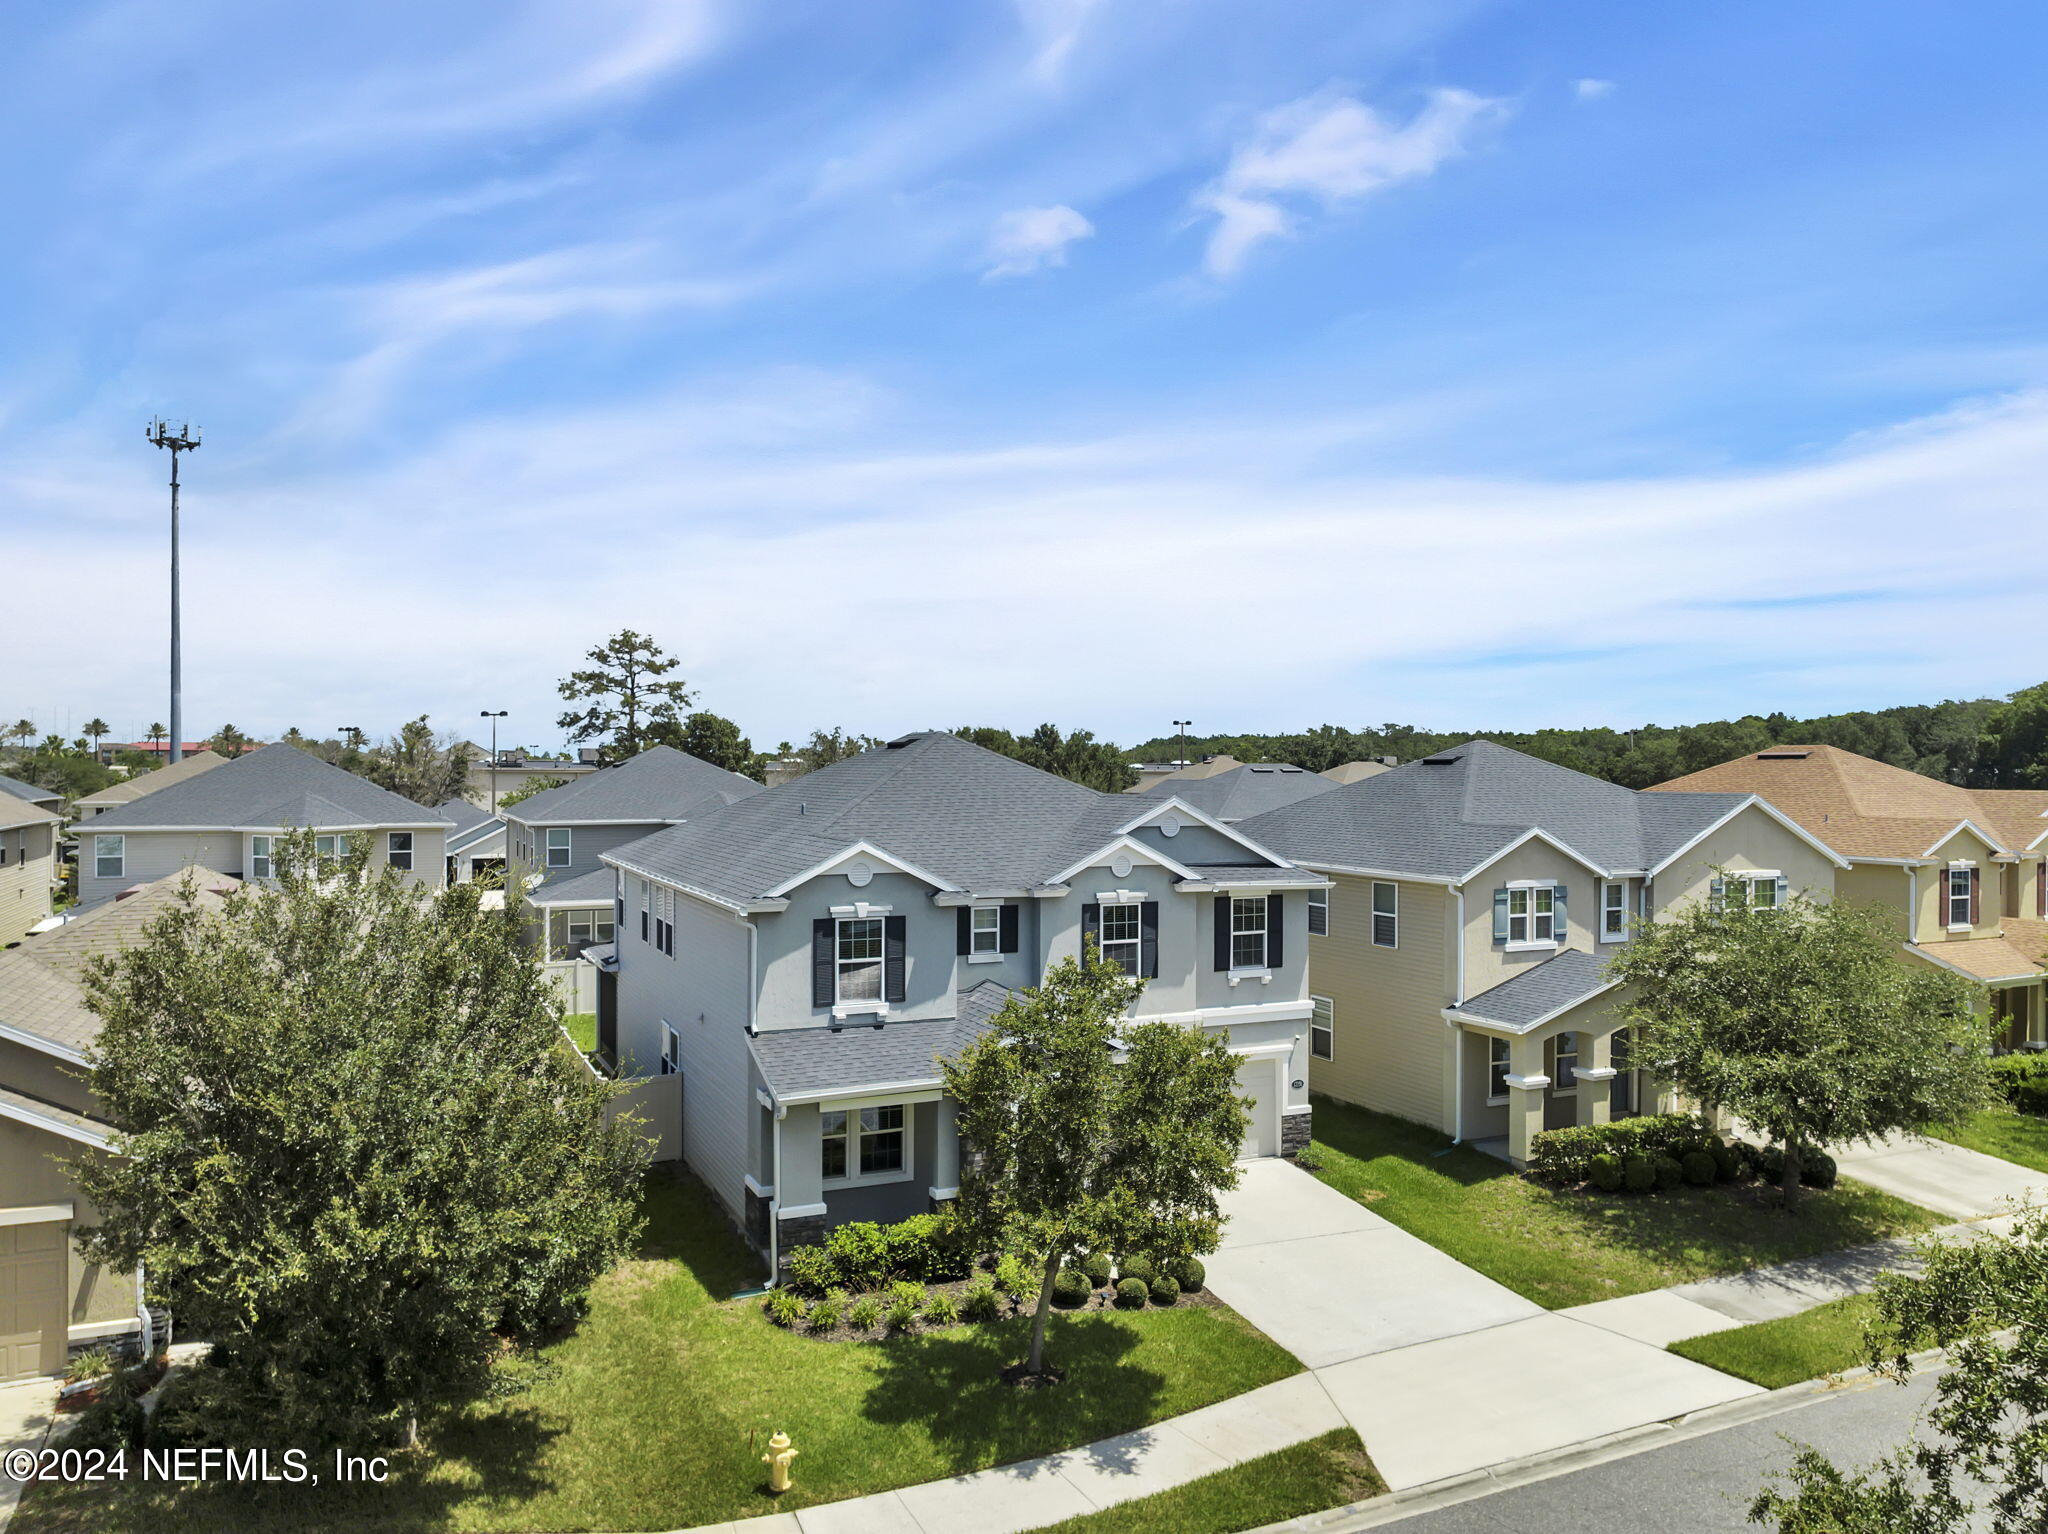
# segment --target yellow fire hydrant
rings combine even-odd
[[[786,1432],[778,1430],[768,1441],[769,1452],[762,1456],[762,1461],[770,1467],[770,1489],[772,1493],[781,1494],[791,1488],[791,1463],[798,1454]]]

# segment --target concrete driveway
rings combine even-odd
[[[1835,1148],[1833,1152],[1841,1173],[1912,1202],[1964,1221],[2008,1212],[2013,1205],[2048,1203],[2048,1176],[2013,1163],[1942,1141],[1899,1133],[1870,1145]]]
[[[1391,1487],[1402,1489],[1760,1393],[1760,1389],[1612,1330],[1542,1308],[1462,1264],[1282,1160],[1247,1163],[1243,1182],[1224,1202],[1230,1220],[1222,1246],[1207,1262],[1210,1288],[1307,1365],[1360,1436]]]
[[[7,1453],[20,1448],[36,1450],[43,1446],[54,1416],[57,1382],[46,1377],[0,1385],[0,1464]],[[0,1468],[0,1531],[4,1531],[12,1516],[24,1485],[8,1476]]]

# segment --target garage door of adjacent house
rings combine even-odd
[[[64,1366],[68,1340],[66,1288],[68,1222],[60,1220],[0,1226],[0,1380],[60,1372]]]
[[[1239,1095],[1253,1100],[1241,1154],[1243,1159],[1277,1156],[1280,1152],[1280,1104],[1277,1097],[1275,1061],[1269,1058],[1244,1060],[1240,1065],[1237,1073]]]

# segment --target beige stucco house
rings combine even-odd
[[[43,805],[0,792],[0,947],[16,942],[52,914],[52,890],[57,878],[56,849],[62,817]]]
[[[139,1330],[137,1274],[106,1271],[86,1262],[71,1241],[74,1226],[95,1222],[97,1214],[61,1160],[107,1153],[111,1129],[84,1078],[84,1051],[98,1034],[98,1018],[86,1007],[80,978],[89,959],[127,947],[153,917],[180,898],[188,877],[194,900],[215,909],[237,881],[211,869],[195,868],[151,882],[128,897],[106,903],[0,954],[0,1379],[57,1373],[70,1351]]]
[[[1828,899],[1846,862],[1806,829],[1751,793],[1640,793],[1483,741],[1473,741],[1242,823],[1248,837],[1333,881],[1325,905],[1310,908],[1309,985],[1315,1008],[1309,1079],[1319,1093],[1428,1125],[1525,1163],[1535,1133],[1647,1110],[1653,1085],[1631,1067],[1605,963],[1644,921],[1740,881],[1748,898],[1776,903],[1798,890]]]
[[[1842,855],[1848,865],[1834,881],[1839,897],[1893,908],[1906,959],[1940,965],[1986,985],[2001,1048],[2048,1048],[2048,992],[2044,992],[2043,959],[2048,956],[2048,790],[1966,789],[1829,746],[1787,745],[1748,755],[1658,786],[1653,792],[1741,792],[1759,795]]]

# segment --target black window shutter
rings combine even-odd
[[[1019,951],[1019,907],[1012,903],[1001,906],[999,944],[1000,951],[1005,954],[1013,954]]]
[[[904,1001],[906,994],[906,948],[907,918],[900,915],[885,916],[884,951],[884,999],[892,1003]]]
[[[1219,894],[1214,901],[1214,969],[1220,972],[1227,972],[1231,966],[1231,897],[1226,894]]]
[[[1099,946],[1100,903],[1083,903],[1082,914],[1081,951],[1085,954],[1091,942]]]
[[[1158,942],[1159,901],[1144,901],[1141,907],[1140,977],[1145,978],[1157,978],[1159,973]]]
[[[1267,967],[1275,969],[1279,968],[1283,962],[1284,901],[1281,892],[1274,891],[1267,895]]]
[[[956,955],[961,956],[969,955],[971,951],[971,938],[972,916],[970,908],[964,906],[956,908],[957,923],[956,932]]]
[[[834,939],[836,923],[830,918],[820,918],[813,921],[812,955],[813,963],[813,1007],[831,1007],[836,999]]]

